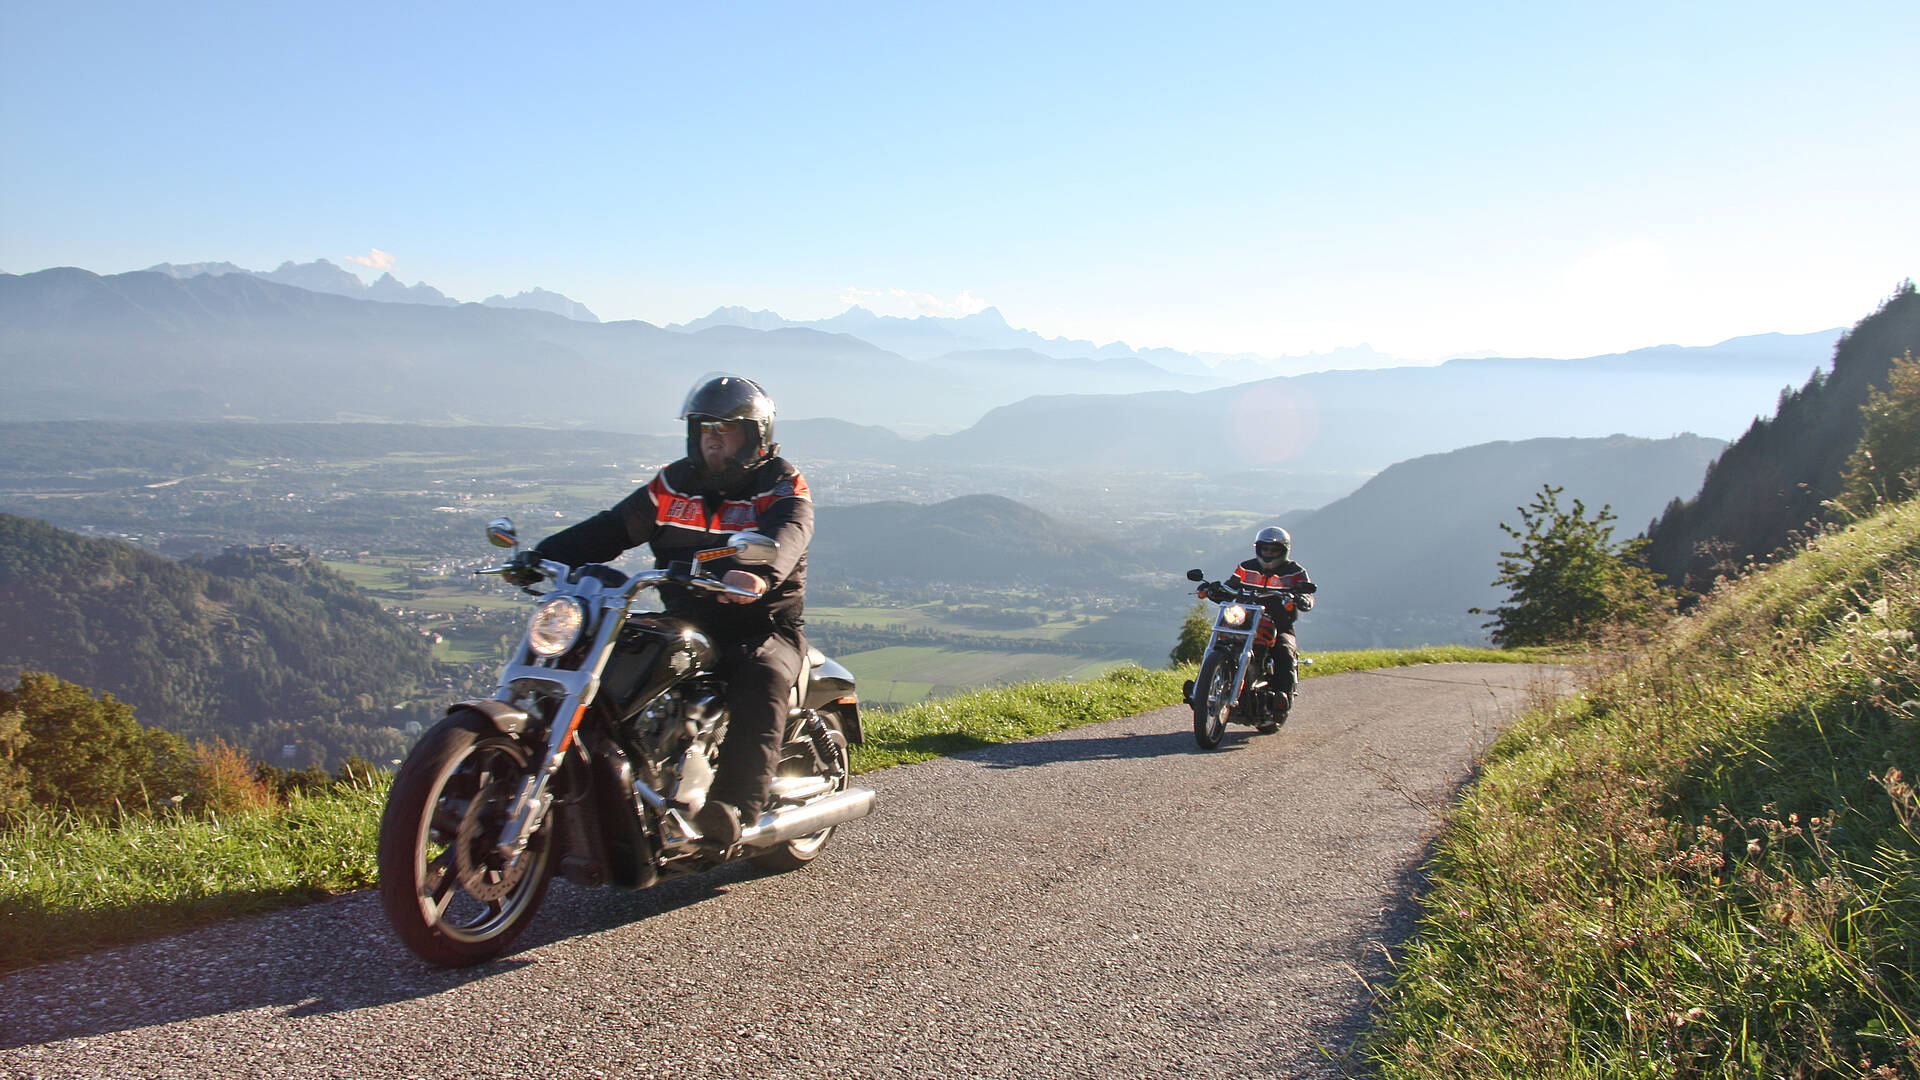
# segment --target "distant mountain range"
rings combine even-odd
[[[787,319],[774,312],[734,306],[719,308],[702,318],[666,327],[670,330],[694,332],[721,326],[760,330],[799,328],[848,334],[913,360],[928,360],[951,355],[1009,349],[1064,360],[1101,361],[1128,360],[1172,375],[1198,378],[1213,386],[1306,371],[1385,366],[1395,359],[1363,345],[1321,353],[1268,358],[1249,354],[1188,353],[1168,348],[1137,349],[1118,341],[1103,345],[1080,339],[1052,338],[1010,326],[996,307],[961,317],[920,316],[913,318],[882,316],[858,305],[830,319],[804,321]]]
[[[460,303],[423,282],[407,287],[387,271],[368,286],[359,276],[324,259],[302,265],[288,260],[271,272],[247,270],[228,262],[208,262],[188,264],[160,263],[147,270],[178,279],[239,274],[322,293],[378,302],[454,306]],[[575,320],[596,323],[601,320],[585,306],[559,294],[536,287],[511,297],[495,294],[480,302],[485,306],[545,311]]]
[[[592,324],[527,310],[355,300],[236,273],[185,276],[146,272],[107,276],[65,268],[0,277],[0,373],[8,382],[0,419],[79,418],[333,420],[525,424],[667,434],[684,388],[714,369],[752,374],[770,388],[786,418],[826,417],[921,438],[897,447],[902,461],[1084,469],[1373,471],[1399,460],[1482,442],[1565,435],[1662,437],[1685,431],[1730,438],[1827,360],[1836,333],[1740,338],[1707,348],[1662,348],[1576,360],[1511,359],[1459,360],[1436,366],[1323,372],[1221,387],[1128,356],[1056,358],[1037,351],[1001,348],[950,352],[918,361],[849,334],[794,326],[760,329],[718,324],[688,334],[634,321]]]

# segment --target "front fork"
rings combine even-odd
[[[526,640],[522,640],[517,662],[508,664],[501,672],[496,699],[510,702],[526,693],[526,683],[540,683],[561,693],[548,722],[547,752],[538,767],[524,779],[511,804],[508,817],[496,840],[496,854],[507,862],[520,856],[543,824],[553,802],[552,785],[572,745],[579,726],[600,687],[601,676],[623,623],[624,597],[605,600],[586,663],[575,669],[561,669],[523,662],[529,658]]]
[[[1229,635],[1216,632],[1209,646],[1209,652],[1214,652],[1223,657],[1234,656],[1232,688],[1225,707],[1229,711],[1236,706],[1246,679],[1246,675],[1254,648],[1256,634]],[[1206,693],[1208,688],[1196,687],[1196,693]],[[1231,637],[1239,637],[1238,644],[1227,639]]]

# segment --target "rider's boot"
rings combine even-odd
[[[724,801],[707,800],[693,817],[693,823],[700,832],[703,841],[723,849],[731,849],[739,840],[743,832],[740,814],[734,806]]]

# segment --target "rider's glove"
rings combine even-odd
[[[500,576],[510,584],[521,587],[527,587],[544,579],[544,575],[537,566],[541,558],[534,552],[530,550],[516,553],[507,563],[507,568]]]

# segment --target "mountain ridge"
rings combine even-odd
[[[178,279],[239,274],[326,294],[387,303],[410,303],[452,307],[461,303],[422,281],[408,287],[387,270],[371,284],[363,282],[358,275],[322,258],[302,265],[288,260],[272,271],[253,271],[225,261],[184,264],[162,263],[146,268],[145,272],[160,273]],[[508,297],[497,293],[479,302],[485,306],[540,310],[581,321],[597,323],[602,321],[584,305],[560,294],[536,287]]]

